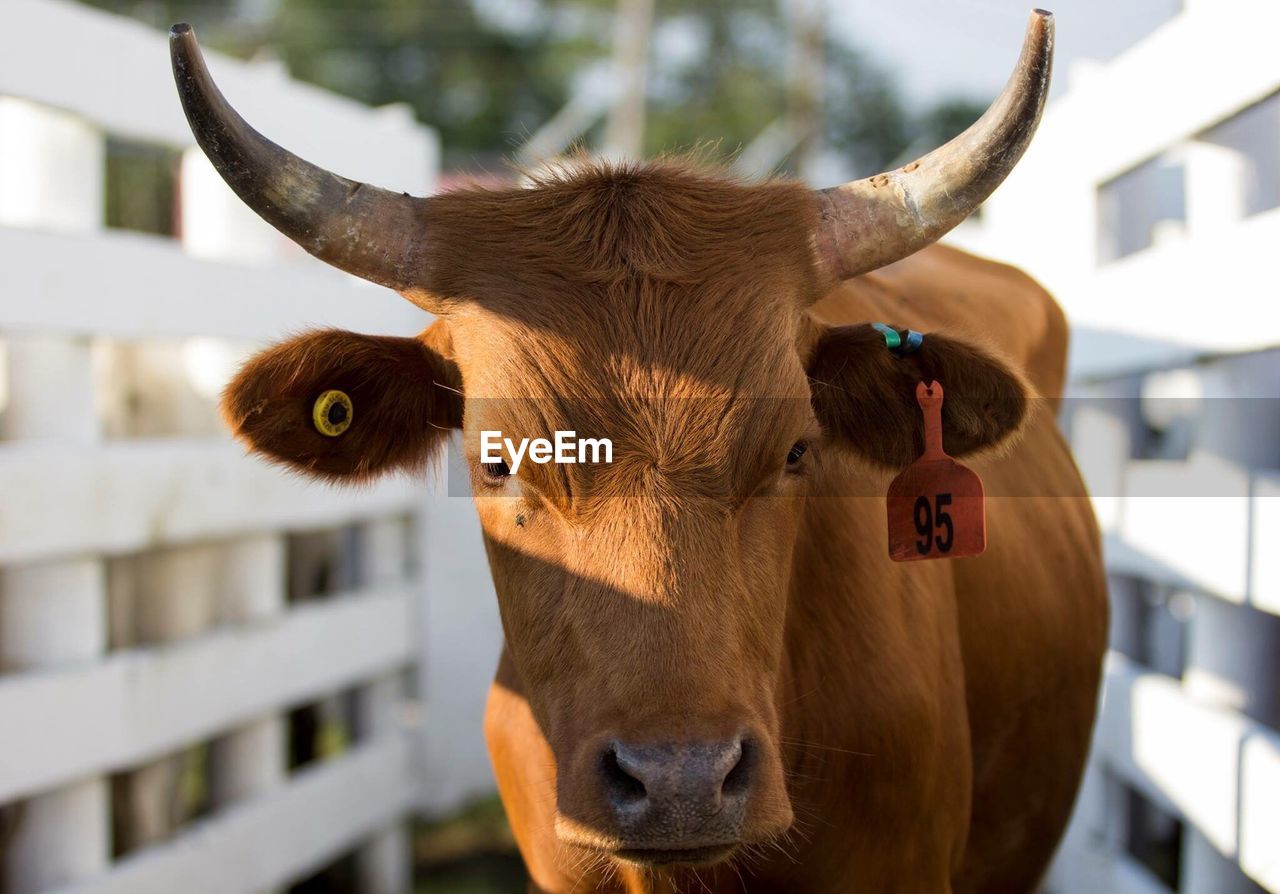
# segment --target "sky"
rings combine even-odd
[[[980,98],[992,97],[1001,89],[1016,60],[1023,30],[1034,0],[826,0],[825,9],[830,28],[899,76],[899,83],[907,100],[916,106],[956,95]],[[1178,12],[1182,0],[1061,0],[1050,7],[1057,21],[1056,93],[1064,87],[1072,63],[1081,59],[1108,59]]]

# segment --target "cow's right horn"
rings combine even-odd
[[[834,279],[842,280],[885,266],[934,242],[969,216],[1009,174],[1024,152],[1037,128],[1049,89],[1053,57],[1054,17],[1043,10],[1034,10],[1029,21],[1021,57],[1004,91],[976,123],[950,142],[901,169],[816,192],[821,221],[814,241],[819,262]]]
[[[255,131],[227,102],[210,77],[190,24],[177,24],[170,31],[171,58],[178,92],[195,139],[228,185],[261,217],[317,258],[360,277],[403,292],[417,292],[422,282],[429,199],[415,198],[339,177],[290,153]]]

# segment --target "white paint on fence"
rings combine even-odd
[[[166,36],[138,24],[62,0],[8,0],[0,35],[0,494],[0,809],[12,804],[17,829],[0,856],[0,868],[9,892],[265,892],[283,887],[345,853],[353,853],[361,892],[392,894],[409,888],[407,813],[442,808],[492,785],[475,714],[501,638],[469,499],[437,496],[426,510],[427,482],[389,480],[351,491],[310,484],[247,456],[210,420],[217,391],[243,351],[313,325],[408,336],[431,321],[397,296],[322,266],[267,228],[233,196],[196,150],[172,87]],[[419,195],[435,189],[437,139],[401,108],[374,110],[288,79],[278,65],[243,64],[211,54],[209,64],[228,97],[272,138],[338,173]],[[181,241],[103,229],[105,136],[163,145],[181,153]],[[346,753],[290,771],[286,710],[322,703],[325,722],[340,719],[347,700],[353,707]],[[450,672],[430,648],[474,635],[458,671],[470,700],[421,706],[424,694],[449,691]],[[176,778],[203,765],[209,817],[193,820],[174,797]],[[337,530],[311,565],[289,561],[296,532]],[[303,568],[345,589],[295,603],[314,582],[288,580]],[[426,728],[436,742],[466,741],[466,749],[423,750]],[[449,572],[464,555],[474,563],[462,578]]]
[[[1071,829],[1046,884],[1056,894],[1169,894],[1171,887],[1140,859],[1148,802],[1167,813],[1157,821],[1177,848],[1161,871],[1176,882],[1178,894],[1230,894],[1280,890],[1280,663],[1280,456],[1275,452],[1280,432],[1280,324],[1273,248],[1280,236],[1280,210],[1265,187],[1280,175],[1280,159],[1273,150],[1280,58],[1268,46],[1280,23],[1280,5],[1252,0],[1188,0],[1180,13],[1112,62],[1070,74],[1070,89],[1051,107],[1026,159],[984,207],[981,221],[964,225],[951,241],[1021,266],[1053,290],[1073,323],[1072,394],[1096,403],[1067,402],[1065,423],[1098,508],[1112,581],[1113,649],[1090,768]],[[1150,244],[1111,261],[1103,250],[1117,207],[1142,218]],[[1115,182],[1155,159],[1166,160],[1176,177],[1148,182],[1142,196],[1107,197]],[[1229,150],[1214,130],[1264,99],[1263,128]]]
[[[296,773],[287,786],[270,795],[255,798],[190,826],[179,840],[158,846],[121,861],[112,873],[58,889],[56,894],[211,894],[268,889],[295,880],[299,867],[322,866],[348,849],[353,839],[368,830],[384,828],[413,808],[412,791],[404,784],[412,768],[409,745],[404,737],[385,737],[382,741],[355,748],[347,755]],[[402,861],[404,854],[393,854],[394,861]]]
[[[220,440],[188,439],[122,441],[96,446],[32,443],[0,444],[0,490],[7,498],[0,508],[0,561],[34,561],[54,556],[92,552],[120,553],[193,540],[219,538],[246,532],[285,528],[300,529],[339,525],[370,517],[403,512],[421,498],[417,488],[391,478],[359,490],[345,491],[301,481],[244,454],[242,447]]]
[[[22,724],[6,724],[6,735],[0,738],[0,799],[8,800],[44,788],[52,781],[130,766],[161,753],[253,719],[275,707],[299,704],[408,664],[413,658],[409,622],[412,594],[406,591],[336,598],[293,610],[275,623],[214,631],[182,645],[130,650],[91,664],[35,674],[13,674],[0,681],[0,716],[24,718]]]
[[[171,240],[120,231],[86,234],[70,234],[0,227],[0,265],[5,271],[8,295],[41,295],[40,300],[6,301],[0,305],[4,330],[66,336],[92,335],[134,339],[161,336],[209,336],[232,339],[267,340],[310,326],[331,326],[366,332],[411,335],[425,326],[426,316],[390,291],[355,281],[314,261],[297,267],[259,266],[237,262],[216,262],[193,258]]]

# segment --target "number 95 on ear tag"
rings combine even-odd
[[[917,384],[916,397],[924,416],[925,447],[923,455],[894,479],[887,494],[888,542],[891,560],[902,562],[929,559],[972,557],[982,554],[986,547],[984,489],[978,475],[946,454],[943,448],[941,416],[943,389],[938,382]]]

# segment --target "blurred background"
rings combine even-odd
[[[961,131],[988,105],[1014,64],[1027,12],[1025,0],[368,0],[3,0],[0,16],[0,892],[523,892],[525,881],[494,791],[481,733],[482,703],[502,637],[472,507],[421,481],[392,480],[355,492],[308,485],[242,456],[217,420],[216,395],[246,353],[310,324],[410,335],[428,320],[403,300],[315,263],[244,209],[194,148],[173,90],[164,31],[177,20],[195,24],[223,92],[266,135],[335,172],[420,195],[469,183],[516,183],[517,171],[577,149],[616,158],[693,150],[750,178],[781,172],[824,186],[903,163]],[[1072,0],[1060,6],[1055,91],[1039,135],[1015,174],[949,242],[1023,267],[1055,292],[1073,323],[1071,394],[1061,417],[1096,499],[1112,573],[1113,642],[1093,757],[1074,821],[1046,891],[1202,894],[1280,891],[1280,278],[1274,260],[1280,234],[1280,7],[1270,0]]]

